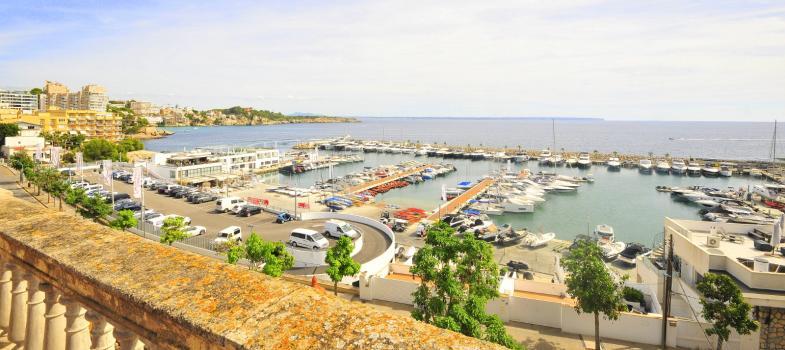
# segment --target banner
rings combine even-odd
[[[443,201],[447,201],[446,185],[442,184],[441,191],[441,200]]]
[[[82,152],[76,152],[75,156],[76,166],[76,171],[81,174],[83,169],[83,157]]]
[[[133,172],[132,178],[133,182],[133,194],[134,198],[141,198],[142,194],[142,167],[134,167]]]
[[[104,160],[102,161],[103,173],[103,177],[106,184],[111,184],[112,178],[112,161],[110,160]]]
[[[41,161],[43,157],[42,150],[42,145],[38,144],[40,145],[36,145],[35,154],[35,160],[40,161]]]
[[[55,168],[59,168],[60,164],[60,147],[51,147],[50,150],[50,161],[51,165]]]

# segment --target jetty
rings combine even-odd
[[[426,218],[427,220],[434,221],[439,220],[440,216],[455,212],[464,206],[469,201],[486,190],[495,183],[495,180],[491,178],[485,178],[464,192],[447,202],[439,206],[436,211]]]
[[[386,177],[381,178],[370,181],[354,186],[348,187],[343,191],[347,194],[354,194],[401,179],[414,174],[418,174],[422,172],[427,168],[431,167],[431,165],[424,165],[418,167],[390,175]]]

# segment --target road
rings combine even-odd
[[[192,218],[192,225],[205,226],[207,239],[212,240],[220,230],[229,226],[238,226],[242,228],[243,240],[254,230],[265,240],[286,242],[291,231],[296,228],[306,228],[320,232],[324,231],[324,220],[295,221],[282,224],[276,224],[274,215],[265,212],[249,217],[239,217],[230,213],[220,213],[215,210],[215,202],[192,204],[184,200],[158,194],[154,191],[144,189],[145,207],[164,214],[176,214]],[[364,263],[382,254],[393,242],[381,231],[373,227],[355,222],[349,222],[363,234],[363,248],[353,257],[360,263]],[[132,186],[123,182],[114,180],[114,191],[132,194],[133,190]],[[100,183],[98,175],[89,173],[85,175],[85,180],[95,183]],[[335,239],[329,238],[331,246],[335,244]]]

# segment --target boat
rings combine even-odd
[[[547,243],[555,238],[555,233],[551,232],[546,233],[529,233],[523,240],[523,244],[531,248],[535,248],[543,246],[547,244]]]
[[[611,243],[599,244],[599,246],[603,255],[603,260],[607,262],[611,262],[617,259],[620,253],[626,248],[626,244],[622,242],[616,241]]]
[[[578,159],[574,158],[575,157],[570,157],[565,161],[565,165],[569,167],[577,167],[578,165]]]
[[[549,149],[543,149],[540,153],[538,157],[538,160],[540,164],[545,165],[549,165],[551,161],[551,157],[552,155]]]
[[[618,157],[612,157],[610,158],[609,158],[607,163],[608,171],[616,171],[620,170],[621,166],[621,163]]]
[[[580,153],[579,158],[577,162],[578,163],[578,167],[583,168],[587,168],[591,167],[592,163],[590,156],[588,153],[582,152],[584,153]]]
[[[722,177],[731,177],[733,173],[732,167],[731,164],[727,163],[721,163],[719,171],[719,175]]]
[[[534,212],[534,203],[532,202],[506,200],[499,204],[500,209],[504,212],[515,213],[529,213]]]
[[[667,161],[663,160],[657,163],[656,168],[656,172],[660,174],[669,174],[671,170],[671,166],[670,165]]]
[[[690,176],[700,176],[701,174],[701,167],[700,163],[692,161],[687,165],[687,174]]]
[[[639,162],[639,171],[640,173],[649,174],[652,172],[652,164],[651,160],[647,159],[641,159]]]
[[[683,160],[681,159],[675,159],[672,161],[671,168],[671,173],[677,175],[682,175],[686,173],[687,171],[687,166]]]
[[[426,156],[428,154],[428,150],[424,149],[420,149],[416,151],[415,152],[415,156]]]
[[[495,241],[496,244],[502,246],[509,246],[514,245],[522,241],[529,234],[525,230],[521,231],[516,231],[511,227],[507,224],[505,224],[497,237]]]
[[[555,154],[551,156],[551,165],[558,166],[560,166],[564,164],[564,160],[561,154]]]
[[[719,176],[719,171],[720,171],[719,167],[714,164],[709,163],[707,162],[703,168],[702,171],[703,175],[707,177],[715,177]]]
[[[525,153],[520,152],[513,156],[513,162],[517,163],[521,163],[526,162],[529,160],[529,156]]]
[[[615,242],[615,235],[613,227],[609,225],[605,224],[600,224],[595,227],[594,233],[596,237],[597,235],[598,244],[609,244]]]
[[[621,262],[631,265],[635,266],[639,256],[646,256],[650,255],[652,251],[647,247],[635,242],[628,244],[626,248],[619,254],[618,259]]]

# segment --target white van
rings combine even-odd
[[[295,247],[301,247],[313,249],[315,250],[320,249],[326,249],[330,243],[318,232],[311,230],[307,229],[297,228],[292,231],[288,242]]]
[[[329,236],[339,238],[342,236],[346,236],[352,239],[356,239],[360,236],[359,232],[346,222],[338,220],[330,220],[325,223],[325,229],[324,233]]]
[[[244,200],[238,197],[225,197],[217,200],[216,205],[216,210],[219,212],[227,212],[233,209],[235,206],[247,204]]]
[[[95,190],[101,190],[103,189],[103,185],[97,184],[92,184],[82,187],[86,192],[88,191]]]
[[[214,240],[214,244],[221,244],[225,243],[229,241],[233,241],[242,242],[241,228],[238,226],[229,226],[219,232],[217,236]]]

